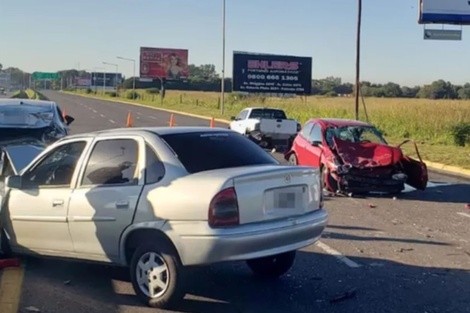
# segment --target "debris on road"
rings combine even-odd
[[[465,207],[466,209],[470,210],[470,204],[466,204]]]
[[[400,248],[400,249],[396,251],[402,253],[405,252],[414,251],[414,249],[412,248]]]
[[[71,284],[71,280],[66,280],[65,282],[64,280],[64,285],[70,285]]]
[[[368,204],[369,208],[376,208],[377,206],[371,203]]]
[[[357,292],[355,288],[352,289],[341,294],[337,296],[330,300],[330,303],[337,303],[355,297],[356,293]]]
[[[29,312],[41,312],[40,309],[37,308],[33,306],[28,306],[30,307],[26,307],[25,310]]]

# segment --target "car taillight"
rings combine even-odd
[[[208,221],[210,226],[213,227],[234,226],[239,224],[239,211],[237,197],[234,187],[230,187],[221,191],[215,195],[210,204],[209,209],[209,216]]]

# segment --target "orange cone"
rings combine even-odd
[[[133,125],[132,118],[132,114],[130,111],[127,116],[126,128],[127,127],[132,127]]]
[[[174,114],[171,114],[170,117],[169,126],[172,127],[174,126]]]
[[[214,117],[211,118],[210,127],[213,128],[215,127],[215,121]]]

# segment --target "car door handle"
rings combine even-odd
[[[54,207],[62,206],[64,204],[64,200],[53,200],[52,205]]]
[[[125,200],[121,200],[123,201],[117,201],[116,204],[116,208],[120,209],[124,209],[129,207],[129,201]]]

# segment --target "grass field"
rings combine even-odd
[[[470,101],[440,100],[409,99],[366,98],[365,103],[370,122],[381,130],[386,138],[390,143],[397,144],[406,139],[413,139],[417,142],[422,157],[427,160],[470,169],[470,142],[464,147],[455,146],[452,134],[452,126],[461,123],[470,123]],[[275,98],[241,98],[228,92],[225,97],[225,115],[220,115],[220,94],[207,92],[168,91],[162,104],[159,94],[151,94],[143,90],[139,90],[140,99],[135,102],[154,107],[159,107],[219,118],[227,119],[238,114],[240,110],[248,106],[258,106],[275,107],[284,109],[288,116],[299,120],[302,124],[309,118],[318,117],[354,118],[354,98],[336,98],[314,97],[285,99]],[[366,120],[362,103],[361,105],[360,120]],[[127,92],[121,91],[119,96],[127,101],[134,101],[126,99]],[[404,148],[407,153],[414,151],[410,144]],[[110,96],[97,93],[99,97],[110,98]],[[85,91],[75,91],[80,94]]]

